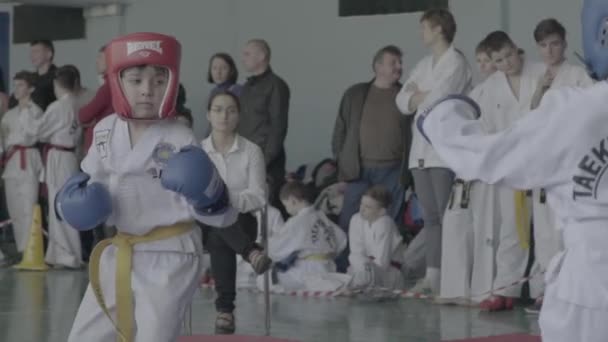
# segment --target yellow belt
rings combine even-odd
[[[515,215],[517,232],[519,240],[520,247],[525,250],[529,249],[530,245],[530,214],[528,205],[527,200],[527,196],[526,191],[515,191],[514,195]]]
[[[330,256],[326,254],[313,254],[305,257],[302,259],[309,261],[323,261],[330,260]]]
[[[188,232],[193,229],[193,222],[182,222],[169,226],[164,226],[158,227],[143,236],[132,235],[119,232],[114,238],[106,239],[97,244],[91,253],[89,273],[90,283],[98,303],[117,331],[117,341],[122,342],[132,342],[134,338],[134,309],[132,296],[131,277],[133,246],[137,244],[168,239]],[[114,322],[106,305],[101,287],[100,278],[100,260],[103,250],[112,244],[116,247],[116,277],[115,281],[116,301],[116,323]]]

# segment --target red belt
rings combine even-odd
[[[75,147],[70,147],[46,143],[43,147],[43,164],[46,166],[48,155],[48,153],[52,150],[56,150],[68,152],[75,152]]]
[[[19,152],[20,162],[20,168],[21,170],[25,170],[27,165],[25,164],[27,163],[26,154],[27,149],[35,149],[35,146],[13,145],[5,155],[2,160],[2,163],[3,167],[7,165],[10,159],[18,152]]]

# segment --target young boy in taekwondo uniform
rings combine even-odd
[[[18,253],[22,253],[26,247],[31,225],[34,205],[38,202],[39,183],[43,169],[40,153],[34,146],[37,140],[35,135],[27,134],[26,127],[41,116],[43,112],[31,99],[31,95],[34,90],[35,74],[25,71],[21,71],[14,76],[14,96],[18,102],[17,106],[7,112],[2,118],[0,124],[2,132],[4,157],[2,162],[4,169],[2,176],[5,187],[7,207],[11,219]]]
[[[83,172],[69,179],[58,195],[55,203],[59,215],[74,228],[81,230],[91,229],[104,222],[117,227],[117,237],[99,243],[90,257],[90,283],[74,322],[68,341],[115,341],[117,333],[121,341],[176,341],[185,311],[201,279],[201,236],[194,220],[216,227],[225,227],[234,223],[238,213],[229,204],[226,188],[208,156],[200,149],[192,131],[174,119],[176,98],[178,89],[181,46],[175,38],[155,33],[135,33],[112,40],[105,50],[113,104],[116,113],[105,118],[95,126],[93,143],[81,165]]]
[[[552,258],[545,276],[547,286],[540,316],[541,340],[549,342],[569,342],[573,341],[604,342],[608,333],[608,252],[606,248],[608,241],[608,177],[604,171],[608,168],[608,126],[606,102],[608,95],[608,52],[606,22],[608,15],[608,2],[601,0],[585,0],[582,12],[583,49],[588,68],[600,82],[588,88],[564,87],[547,92],[539,107],[525,115],[508,129],[492,134],[485,133],[481,122],[475,119],[480,113],[475,101],[463,96],[453,96],[440,100],[426,112],[417,123],[418,128],[446,163],[467,180],[478,179],[485,182],[523,189],[545,188],[548,205],[554,209],[556,223],[563,233],[565,249]]]
[[[349,227],[350,261],[349,273],[354,277],[350,285],[353,288],[365,288],[376,287],[392,289],[402,289],[404,285],[404,278],[401,271],[406,246],[393,219],[386,214],[391,202],[391,195],[383,186],[374,186],[366,191],[361,200],[359,213],[355,214],[351,220]]]
[[[322,212],[316,209],[312,204],[312,197],[307,186],[297,181],[285,183],[280,192],[280,199],[287,211],[291,216],[280,231],[269,239],[269,255],[271,259],[279,261],[285,265],[282,270],[276,273],[276,281],[272,288],[278,290],[286,290],[333,291],[345,288],[352,278],[348,275],[336,273],[335,257],[345,249],[347,244],[347,235]],[[258,287],[262,288],[262,279],[261,275],[258,279]]]
[[[27,134],[34,136],[40,141],[45,142],[45,147],[43,155],[43,163],[45,167],[45,175],[44,180],[47,186],[49,202],[52,203],[59,189],[66,181],[70,177],[78,172],[78,160],[75,152],[75,148],[80,139],[81,131],[76,117],[77,107],[76,103],[79,80],[79,74],[75,67],[67,65],[56,69],[53,81],[55,95],[58,99],[47,107],[46,112],[36,120],[32,120],[26,116],[20,116],[21,124]],[[66,224],[57,219],[54,208],[50,205],[48,219],[49,243],[45,258],[46,263],[59,267],[77,268],[82,266],[82,259],[81,244],[79,232],[72,229]]]

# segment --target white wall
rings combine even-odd
[[[215,52],[224,51],[232,54],[240,68],[240,50],[248,39],[258,37],[267,39],[271,45],[273,70],[287,81],[292,93],[289,130],[286,145],[288,152],[288,167],[330,156],[330,139],[341,93],[351,84],[372,79],[370,61],[375,51],[386,44],[396,44],[404,50],[405,69],[412,67],[426,52],[420,43],[418,25],[420,13],[342,18],[338,17],[338,0],[181,0],[177,1],[155,0],[137,0],[125,11],[124,33],[139,31],[157,31],[175,35],[183,44],[182,80],[188,91],[188,103],[195,117],[195,130],[200,137],[206,126],[203,107],[211,86],[206,83],[207,59]],[[580,50],[580,31],[578,21],[581,0],[451,0],[451,8],[459,25],[455,43],[467,56],[473,67],[474,46],[490,31],[509,28],[516,42],[537,57],[531,31],[540,19],[555,15],[569,30],[570,47]],[[95,85],[94,59],[98,46],[120,33],[121,19],[116,17],[88,19],[86,40],[60,42],[56,44],[58,64],[72,63],[82,69],[84,83]],[[28,46],[16,45],[11,52],[11,74],[22,68],[29,68]],[[242,72],[241,82],[247,76]]]
[[[59,41],[54,42],[55,50],[55,63],[58,65],[73,64],[79,68],[81,75],[83,85],[90,87],[94,89],[97,87],[97,79],[95,73],[95,60],[99,47],[106,41],[119,34],[120,21],[120,17],[109,17],[105,18],[93,18],[86,21],[86,39]],[[21,70],[31,70],[32,68],[29,56],[29,44],[13,44],[10,53],[10,76]],[[7,11],[12,13],[12,5],[0,5],[0,11]]]

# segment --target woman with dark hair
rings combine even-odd
[[[210,58],[208,67],[207,82],[217,85],[212,90],[209,96],[209,99],[221,91],[229,91],[238,96],[240,96],[242,86],[237,83],[238,79],[238,71],[232,57],[226,53],[216,53]]]
[[[215,326],[217,334],[230,334],[235,331],[234,302],[236,294],[237,253],[250,263],[256,273],[262,274],[270,267],[271,261],[255,242],[257,235],[257,220],[252,214],[263,207],[267,201],[265,161],[261,149],[254,143],[239,135],[236,130],[238,124],[240,107],[237,96],[229,91],[221,91],[211,97],[208,106],[207,118],[211,127],[211,135],[202,141],[202,147],[216,167],[227,187],[231,205],[239,211],[238,221],[231,227],[219,229],[203,226],[203,231],[205,246],[210,253],[212,270],[218,295],[215,303],[218,314]]]

